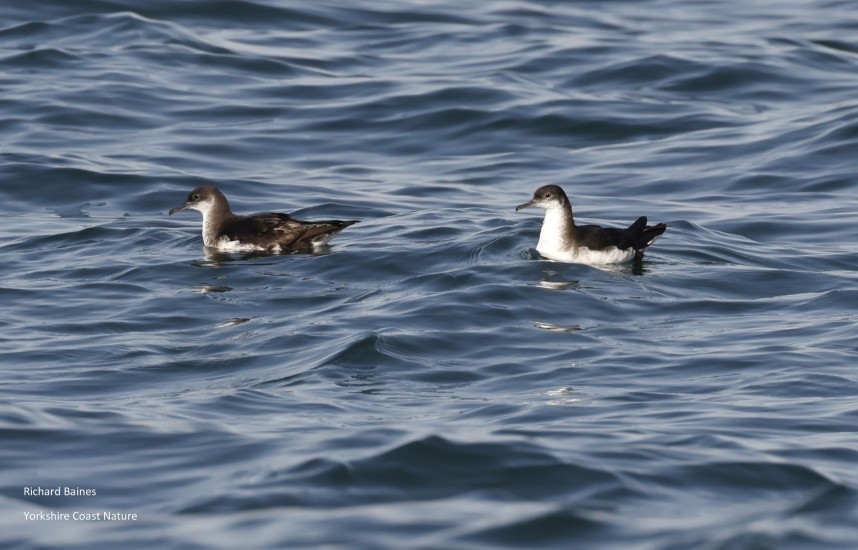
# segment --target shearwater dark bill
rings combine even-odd
[[[186,209],[195,209],[203,214],[202,238],[205,246],[227,252],[240,251],[294,252],[307,251],[326,245],[328,241],[343,229],[358,222],[355,220],[346,220],[304,221],[296,219],[287,214],[270,212],[241,216],[232,213],[225,195],[214,186],[200,186],[191,191],[185,203],[169,211],[170,215]]]
[[[536,250],[543,256],[552,260],[574,263],[599,264],[621,263],[641,259],[647,247],[660,237],[668,227],[663,222],[653,226],[647,226],[647,217],[640,216],[632,225],[625,229],[609,228],[593,225],[575,225],[570,201],[562,188],[556,185],[545,185],[536,190],[531,200],[516,207],[516,211],[531,206],[537,206],[546,210]]]

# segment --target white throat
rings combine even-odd
[[[189,207],[202,213],[203,218],[202,231],[202,236],[205,246],[213,247],[217,247],[217,243],[215,238],[216,232],[211,214],[211,212],[214,206],[214,199],[210,199],[205,201],[201,201]]]
[[[569,254],[568,250],[570,245],[568,235],[570,219],[567,217],[565,209],[559,204],[554,203],[546,206],[544,219],[536,249],[541,254],[554,260]]]

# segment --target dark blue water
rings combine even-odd
[[[854,548],[858,537],[858,175],[858,14],[852,1],[623,2],[290,2],[271,0],[10,0],[0,9],[0,546],[14,548],[616,548],[657,549]],[[275,209],[310,218],[361,219],[318,255],[210,254],[201,246],[199,214],[165,215],[203,182],[221,187],[238,213]],[[535,251],[541,212],[512,210],[547,182],[565,186],[580,221],[625,226],[641,214],[670,226],[641,265],[608,270],[541,260]],[[92,489],[94,496],[27,495],[28,487]],[[51,519],[37,514],[101,514],[100,519]]]

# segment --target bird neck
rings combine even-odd
[[[566,204],[558,204],[546,209],[545,215],[543,223],[543,227],[555,228],[559,231],[566,232],[575,227],[573,215],[570,205]]]
[[[211,199],[206,208],[199,208],[203,216],[202,233],[203,241],[206,246],[213,247],[217,247],[217,239],[223,224],[227,221],[235,217],[232,213],[225,197],[222,194]]]
[[[211,210],[203,212],[202,236],[205,245],[211,247],[216,247],[216,238],[218,230],[214,222],[215,219]]]
[[[557,205],[546,209],[537,250],[554,250],[563,248],[567,246],[575,227],[574,221],[571,209],[568,205]]]

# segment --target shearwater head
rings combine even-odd
[[[215,187],[204,185],[196,188],[190,192],[185,203],[170,210],[168,215],[172,215],[183,210],[190,209],[196,210],[202,213],[205,219],[210,212],[214,209],[224,209],[229,212],[228,204],[225,196]]]
[[[545,214],[536,249],[542,255],[553,259],[561,256],[564,250],[575,246],[573,233],[575,229],[570,202],[562,188],[556,185],[545,185],[535,191],[531,200],[516,207],[516,211],[532,206],[536,206],[545,209]]]
[[[218,227],[225,219],[234,217],[231,212],[226,197],[216,187],[205,185],[196,188],[190,192],[185,203],[170,210],[169,215],[188,209],[196,210],[202,213],[203,217],[202,233],[204,244],[212,247],[216,246]]]
[[[564,210],[570,208],[570,203],[568,198],[563,189],[556,185],[546,185],[539,188],[535,191],[531,200],[516,207],[516,211],[532,206],[536,206],[544,209],[548,211],[553,210]]]

